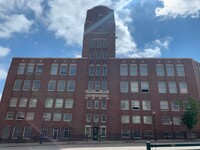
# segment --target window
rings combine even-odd
[[[99,109],[99,100],[95,100],[94,103],[94,109]]]
[[[73,99],[68,98],[67,100],[66,98],[65,104],[65,108],[73,108]]]
[[[11,126],[10,125],[6,125],[3,127],[2,136],[1,135],[2,139],[9,139],[11,128]]]
[[[58,83],[57,91],[64,91],[65,89],[66,81],[64,80],[59,80]]]
[[[137,76],[138,74],[137,65],[135,64],[131,64],[130,67],[130,76]]]
[[[140,124],[141,122],[141,120],[140,116],[136,115],[133,115],[132,118],[132,123],[135,124]]]
[[[101,102],[101,109],[106,109],[107,103],[107,102],[104,98]]]
[[[29,63],[27,67],[27,71],[26,74],[28,75],[32,75],[34,70],[34,65],[35,64]]]
[[[138,88],[138,82],[131,82],[131,92],[136,93],[138,93],[139,89]]]
[[[17,99],[18,98],[12,97],[9,104],[9,107],[16,107],[17,103]]]
[[[120,67],[120,76],[127,76],[128,74],[128,65],[126,64],[121,64]]]
[[[64,128],[63,131],[63,138],[69,138],[70,136],[70,129],[68,128]]]
[[[174,69],[173,64],[167,64],[166,66],[167,76],[174,76]]]
[[[53,98],[47,98],[45,102],[45,108],[52,108],[53,104]]]
[[[107,57],[107,51],[104,51],[103,54],[103,59],[107,59],[108,55]]]
[[[87,109],[92,109],[92,100],[87,100]]]
[[[61,64],[60,69],[60,75],[66,75],[67,73],[67,64]]]
[[[180,93],[185,94],[189,93],[188,92],[187,83],[185,82],[179,82]]]
[[[95,48],[96,46],[96,39],[92,39],[90,45],[91,48]]]
[[[63,114],[59,113],[54,113],[53,117],[53,121],[61,121],[61,115]]]
[[[69,80],[68,83],[67,87],[67,91],[69,91],[73,92],[75,89],[75,81],[73,80]]]
[[[76,64],[70,64],[69,76],[70,75],[76,75],[76,72],[77,68]]]
[[[6,119],[7,120],[13,120],[14,118],[15,113],[13,112],[7,112]]]
[[[142,93],[149,93],[149,83],[147,82],[142,81],[141,84],[141,89]]]
[[[27,98],[21,98],[20,100],[19,107],[26,107],[27,103]]]
[[[100,76],[101,72],[101,70],[100,65],[97,65],[96,68],[96,76]]]
[[[29,102],[29,107],[33,108],[36,107],[37,103],[37,99],[35,98],[31,98]]]
[[[41,75],[43,71],[43,64],[37,64],[36,69],[35,75],[36,74],[37,75]]]
[[[50,80],[48,84],[48,91],[54,91],[56,86],[56,81],[54,80]]]
[[[164,76],[164,69],[163,65],[159,64],[156,65],[156,70],[157,76]]]
[[[23,91],[29,91],[31,86],[31,80],[24,80]]]
[[[161,121],[163,125],[170,125],[170,121],[171,123],[170,118],[169,116],[168,116],[161,116]]]
[[[183,64],[176,64],[177,75],[180,76],[185,76],[185,73]]]
[[[57,98],[55,104],[55,108],[62,108],[63,106],[63,99]]]
[[[107,48],[107,39],[103,39],[102,43],[103,41],[103,48]]]
[[[136,139],[141,139],[141,131],[139,130],[134,130],[133,133],[133,138]]]
[[[18,120],[22,120],[26,117],[25,116],[24,112],[18,112],[17,115],[16,119]]]
[[[101,122],[104,123],[106,122],[106,114],[101,114]]]
[[[140,108],[139,101],[137,100],[132,100],[132,110],[140,110]]]
[[[72,119],[72,114],[70,113],[65,113],[64,116],[63,121],[70,122]]]
[[[51,113],[45,112],[43,115],[44,120],[46,121],[50,121],[51,119]]]
[[[17,80],[19,79],[15,80],[15,84],[14,85],[13,90],[18,91],[20,90],[22,82],[22,80]]]
[[[86,122],[91,122],[91,114],[86,114]]]
[[[33,81],[32,90],[35,91],[39,91],[40,87],[40,80],[35,80]]]
[[[94,59],[95,58],[95,54],[94,51],[91,51],[90,54],[90,59]]]
[[[25,68],[25,64],[24,63],[20,63],[18,67],[18,69],[17,74],[20,75],[24,74]]]
[[[127,100],[121,100],[121,110],[129,110],[129,101]]]
[[[121,137],[124,138],[130,138],[130,130],[126,129],[122,129],[124,130],[121,130]]]
[[[169,93],[177,93],[177,91],[176,82],[168,82],[169,89]]]
[[[126,92],[127,94],[128,90],[128,82],[126,81],[121,81],[120,84],[120,91],[122,92]]]
[[[152,116],[143,116],[143,123],[146,124],[152,124]]]
[[[93,120],[95,123],[99,122],[99,114],[94,114],[93,118],[94,116]]]
[[[57,75],[58,69],[58,64],[52,64],[51,67],[50,75]]]
[[[150,100],[143,100],[142,102],[143,106],[143,110],[151,110],[151,105]]]
[[[32,127],[31,126],[28,126],[24,127],[23,137],[26,138],[30,138],[31,137]]]
[[[121,115],[121,123],[126,123],[124,124],[130,123],[130,119],[129,115]]]
[[[100,129],[100,136],[102,137],[106,137],[106,126],[101,126]]]
[[[99,51],[97,51],[97,59],[101,59],[101,52]]]
[[[107,65],[103,65],[102,74],[103,76],[107,76]]]
[[[107,82],[106,81],[102,81],[102,90],[104,93],[107,89]]]
[[[179,102],[177,101],[172,101],[171,103],[171,107],[172,111],[180,111],[180,109]]]
[[[14,126],[13,131],[13,135],[12,136],[13,138],[17,138],[20,137],[21,130],[19,126]]]
[[[48,136],[48,128],[46,128],[44,127],[42,131],[44,139],[45,138],[49,137]]]
[[[93,81],[88,81],[88,91],[92,91],[93,89]]]
[[[160,107],[161,111],[168,111],[169,110],[168,101],[160,101]]]
[[[146,66],[146,64],[140,64],[140,76],[148,76],[147,64]]]
[[[91,125],[86,125],[85,128],[85,137],[91,137],[92,134]]]
[[[181,117],[174,116],[173,119],[173,124],[176,125],[181,125]]]
[[[100,90],[100,81],[95,81],[95,90],[98,91]]]
[[[148,130],[145,130],[144,133],[144,137],[153,137],[153,132]]]
[[[89,70],[89,76],[93,76],[94,74],[94,65],[90,65]]]
[[[34,120],[35,113],[33,112],[27,112],[26,119],[27,120]]]
[[[159,93],[166,93],[166,83],[164,82],[158,82],[158,89]]]

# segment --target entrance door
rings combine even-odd
[[[93,140],[98,140],[99,134],[99,128],[97,127],[93,127]]]
[[[59,131],[58,128],[53,128],[53,139],[56,140],[58,139],[58,135]]]

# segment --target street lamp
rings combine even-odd
[[[44,114],[42,122],[42,125],[40,135],[40,144],[42,144],[43,140],[43,133],[44,123],[46,116],[46,114]]]
[[[154,140],[157,141],[157,136],[156,127],[155,118],[155,114],[156,114],[154,110],[152,113],[153,120],[154,130]]]

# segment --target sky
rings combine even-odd
[[[13,57],[26,57],[70,58],[81,57],[83,33],[83,28],[87,10],[98,5],[104,5],[114,9],[115,13],[116,29],[116,52],[118,58],[175,58],[191,58],[199,62],[200,62],[200,0],[94,0],[11,0],[0,0],[0,100],[2,95],[8,70]]]

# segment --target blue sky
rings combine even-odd
[[[116,0],[97,0],[94,4],[94,0],[24,0],[0,0],[0,99],[2,94],[5,81],[10,63],[13,57],[63,57],[81,57],[83,30],[85,17],[87,9],[89,9],[97,5],[105,5],[115,10],[116,30],[116,36],[118,37],[116,41],[116,47],[117,57],[127,57],[131,58],[140,57],[167,58],[178,58],[182,57],[191,58],[199,62],[200,62],[200,0]]]

